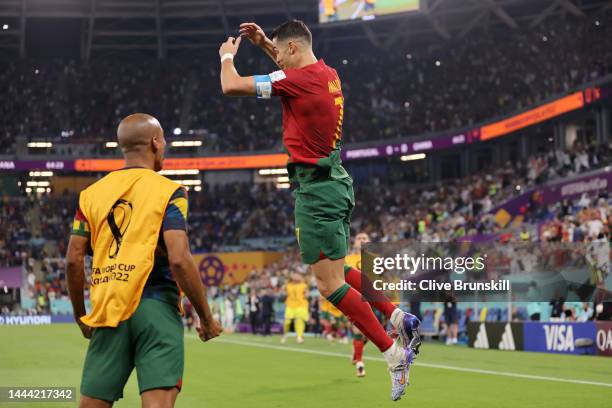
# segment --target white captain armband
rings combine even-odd
[[[258,75],[254,76],[256,92],[257,99],[270,99],[272,95],[272,81],[269,75]]]

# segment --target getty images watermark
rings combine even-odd
[[[606,278],[610,273],[610,248],[608,242],[571,243],[549,242],[503,242],[492,240],[480,242],[426,243],[407,240],[390,243],[369,243],[362,248],[361,259],[362,283],[361,292],[367,300],[374,301],[383,294],[395,301],[472,301],[493,302],[499,301],[530,302],[548,302],[555,298],[583,302],[612,300],[611,288],[606,286]]]
[[[379,256],[374,257],[372,263],[372,273],[381,276],[381,279],[376,279],[372,282],[375,290],[407,291],[453,291],[457,292],[468,291],[477,291],[506,292],[511,290],[510,280],[506,279],[492,280],[484,282],[476,281],[467,281],[460,279],[453,279],[449,281],[439,281],[435,279],[422,279],[415,281],[401,278],[398,282],[386,282],[381,275],[388,270],[404,275],[415,276],[418,272],[429,271],[440,271],[462,275],[468,271],[473,272],[483,272],[486,267],[487,253],[477,257],[429,256],[422,254],[418,256],[412,256],[405,253],[389,257]]]

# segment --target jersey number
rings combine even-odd
[[[333,144],[333,148],[336,148],[338,141],[340,141],[342,133],[343,118],[344,114],[343,97],[340,96],[335,98],[335,105],[340,107],[339,108],[339,113],[337,125],[335,132]]]

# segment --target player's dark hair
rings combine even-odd
[[[303,21],[294,19],[286,22],[279,26],[273,31],[271,35],[271,39],[276,38],[278,42],[291,39],[302,39],[306,41],[310,46],[312,43],[312,34],[309,28]]]

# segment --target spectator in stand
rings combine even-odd
[[[253,335],[257,334],[259,328],[261,307],[260,304],[260,299],[257,295],[256,289],[251,289],[251,291],[247,301],[247,306],[248,314],[251,330]]]
[[[262,336],[271,336],[271,328],[272,322],[274,318],[274,307],[273,309],[275,299],[273,295],[272,289],[266,289],[262,291],[260,296],[261,300],[261,316]]]
[[[459,317],[457,309],[457,302],[454,294],[449,292],[444,294],[445,299],[444,304],[444,315],[446,330],[446,345],[454,345],[458,343],[458,321]]]
[[[561,296],[559,289],[556,289],[554,297],[551,300],[549,304],[551,307],[550,321],[561,321],[565,320],[565,307],[564,309],[565,298]]]
[[[576,321],[581,322],[585,322],[593,319],[593,309],[588,302],[583,302],[581,307],[576,311]]]

